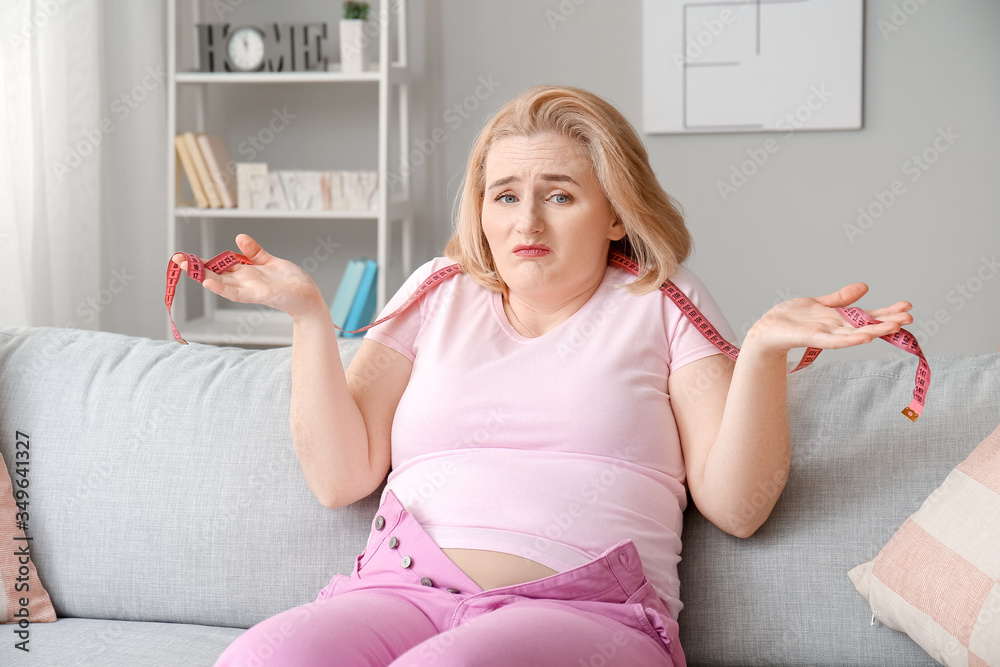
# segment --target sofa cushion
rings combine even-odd
[[[162,667],[210,667],[232,641],[242,633],[242,629],[211,627],[198,625],[63,618],[56,622],[31,628],[30,653],[24,653],[14,648],[12,640],[0,642],[0,665],[35,665],[87,667],[135,667],[140,665]]]
[[[890,359],[861,361],[818,360],[811,368],[788,376],[788,403],[793,455],[790,478],[769,520],[752,536],[743,540],[724,534],[691,508],[685,515],[682,560],[679,567],[684,607],[679,619],[682,646],[693,665],[800,664],[927,665],[937,664],[905,634],[873,621],[871,611],[846,574],[852,567],[874,557],[906,518],[913,513],[955,465],[964,459],[996,425],[1000,411],[1000,354],[930,357],[932,380],[924,414],[914,423],[899,413],[911,398],[915,365],[913,356],[899,354]]]
[[[851,570],[849,574],[857,589],[869,602],[876,617],[891,627],[905,632],[944,666],[1000,664],[1000,429],[999,425],[944,481],[904,523],[874,559]]]
[[[355,556],[363,549],[379,492],[349,507],[333,510],[322,507],[306,484],[293,449],[289,429],[290,349],[255,351],[145,339],[100,332],[49,328],[0,329],[0,432],[24,431],[32,435],[30,531],[34,560],[59,616],[247,627],[293,606],[311,601],[335,573],[349,573]],[[347,360],[359,343],[345,340],[340,342]],[[2,438],[0,453],[12,458],[13,443]]]

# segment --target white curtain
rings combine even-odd
[[[102,13],[100,0],[0,0],[0,324],[97,328],[92,305],[101,295],[100,272],[100,235],[102,152],[103,139],[115,129],[102,106]]]

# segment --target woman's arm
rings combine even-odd
[[[290,423],[294,448],[308,485],[323,505],[333,507],[349,504],[371,493],[384,479],[390,464],[390,430],[395,409],[408,381],[412,364],[405,356],[371,341],[364,341],[346,374],[342,364],[335,329],[319,288],[308,274],[295,264],[270,255],[249,236],[241,234],[236,239],[237,244],[253,265],[238,265],[221,274],[210,274],[202,284],[206,289],[234,301],[267,305],[288,313],[293,321]]]
[[[686,364],[669,377],[669,392],[685,460],[688,488],[699,511],[722,530],[740,537],[751,535],[768,516],[784,486],[790,464],[790,444],[786,405],[786,358],[771,359],[755,354],[748,336],[736,363],[721,353]]]
[[[784,487],[790,466],[791,455],[787,408],[786,352],[797,347],[840,348],[863,344],[896,331],[913,320],[906,302],[866,313],[884,323],[855,328],[833,309],[850,305],[868,290],[864,283],[856,283],[826,297],[793,299],[776,305],[749,330],[736,362],[721,354],[706,357],[679,368],[668,378],[668,388],[684,455],[689,490],[699,511],[722,530],[742,538],[751,535],[765,522]]]
[[[323,302],[323,308],[294,321],[292,351],[292,390],[290,412],[292,438],[296,453],[309,487],[324,506],[333,508],[350,504],[373,492],[385,477],[390,467],[390,445],[391,425],[396,406],[409,378],[411,362],[401,354],[371,341],[363,341],[347,373],[343,368],[334,327],[328,310]]]

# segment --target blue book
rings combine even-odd
[[[365,326],[371,322],[375,310],[377,291],[376,284],[377,262],[368,260],[344,328],[348,330],[354,330]],[[364,332],[355,334],[343,333],[343,337],[362,337]]]
[[[347,265],[336,295],[330,307],[331,315],[334,324],[342,328],[346,328],[347,319],[366,266],[365,260],[351,260]],[[341,332],[337,330],[337,335],[342,336]]]

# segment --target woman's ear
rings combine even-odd
[[[608,238],[612,241],[618,241],[626,236],[626,231],[621,220],[616,217],[609,230]]]

